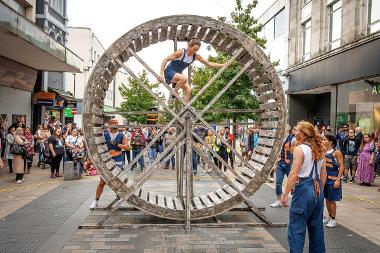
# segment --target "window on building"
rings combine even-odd
[[[274,18],[274,38],[276,38],[283,34],[285,31],[285,12],[283,8],[279,13],[278,12]]]
[[[64,0],[49,0],[49,6],[53,9],[58,13],[62,15],[63,17],[64,13]]]
[[[330,49],[334,49],[340,46],[341,45],[341,41],[342,21],[342,1],[340,0],[335,2],[329,6],[329,25],[330,23],[329,32],[329,45]]]
[[[285,13],[284,9],[279,12],[264,25],[261,32],[260,31],[259,36],[264,37],[267,41],[271,41],[282,35],[285,31]]]
[[[305,5],[312,1],[313,0],[303,0],[303,5]]]
[[[380,30],[380,1],[378,0],[369,0],[369,10],[368,14],[369,18],[368,19],[368,27],[369,33],[373,33]]]
[[[311,41],[311,20],[307,20],[302,26],[303,48],[303,60],[305,61],[309,59],[310,59]]]

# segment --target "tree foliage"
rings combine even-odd
[[[140,85],[137,80],[131,77],[128,77],[129,86],[122,84],[119,88],[120,93],[124,100],[121,104],[119,109],[122,111],[147,111],[151,108],[159,106],[158,101],[154,98],[142,87]],[[152,90],[154,90],[159,97],[163,97],[163,95],[159,90],[158,92],[159,85],[157,84],[150,83],[147,75],[148,75],[147,71],[143,70],[142,74],[138,76],[140,80]],[[125,118],[130,122],[147,123],[146,115],[125,115]]]
[[[253,109],[258,108],[259,103],[253,92],[252,85],[248,76],[244,73],[221,97],[214,105],[212,109]],[[218,17],[218,19],[235,27],[256,41],[257,44],[264,47],[266,41],[258,36],[258,32],[263,28],[252,15],[252,10],[258,5],[256,0],[244,6],[241,0],[236,0],[236,6],[230,15],[230,19],[223,17]],[[203,109],[217,94],[242,68],[237,62],[233,62],[222,74],[205,92],[193,105],[198,109]],[[195,95],[211,78],[219,70],[203,66],[194,70],[192,79],[194,84],[193,95]],[[226,119],[242,120],[249,119],[257,119],[257,115],[253,113],[247,113],[243,114],[206,114],[205,119],[210,122],[212,121],[217,122]],[[217,50],[217,55],[208,57],[208,61],[223,63],[227,61],[229,56],[222,52]]]

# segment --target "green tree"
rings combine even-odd
[[[147,111],[151,108],[156,107],[156,109],[159,105],[158,101],[147,92],[138,82],[138,81],[131,77],[128,77],[129,86],[122,84],[119,88],[120,93],[124,100],[121,104],[119,109],[126,112],[131,111]],[[163,94],[158,90],[159,86],[158,84],[150,83],[147,76],[148,74],[146,70],[143,70],[142,74],[138,76],[140,80],[152,90],[160,97],[163,97]],[[146,115],[125,115],[125,117],[129,122],[147,123]]]
[[[214,105],[212,109],[254,109],[259,107],[259,103],[254,93],[251,82],[247,74],[243,74],[221,97]],[[235,27],[256,41],[257,44],[264,48],[266,40],[258,36],[258,32],[263,28],[252,15],[252,10],[256,7],[257,3],[255,0],[243,7],[241,0],[236,0],[236,4],[235,8],[230,15],[230,19],[223,17],[218,17],[218,19]],[[216,95],[242,68],[237,62],[233,62],[222,74],[205,92],[194,104],[194,108],[201,109],[205,107]],[[193,81],[194,85],[193,96],[205,85],[218,70],[204,66],[195,69],[193,75]],[[206,114],[205,119],[210,122],[217,122],[226,119],[233,119],[233,121],[251,119],[257,119],[257,114],[253,113],[247,113],[243,114]],[[223,63],[227,61],[229,56],[223,52],[216,50],[217,56],[211,56],[207,59],[214,62]]]

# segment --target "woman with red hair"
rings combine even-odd
[[[296,125],[295,131],[296,145],[293,152],[293,163],[289,174],[285,191],[281,198],[281,201],[284,207],[288,207],[288,196],[292,189],[292,197],[288,230],[288,240],[290,252],[299,253],[303,252],[305,239],[306,227],[308,228],[309,240],[309,252],[321,253],[325,251],[323,224],[323,218],[324,202],[323,191],[326,180],[326,164],[324,158],[325,154],[320,135],[315,131],[314,127],[310,122],[302,121]]]

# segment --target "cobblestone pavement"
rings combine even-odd
[[[286,228],[261,228],[257,227],[219,228],[205,228],[193,227],[191,235],[186,235],[182,227],[175,226],[167,227],[134,228],[93,230],[78,229],[79,225],[84,224],[96,216],[96,211],[89,215],[88,206],[93,198],[97,180],[97,176],[85,180],[66,182],[61,181],[46,193],[41,196],[36,195],[34,200],[28,200],[27,204],[22,204],[8,215],[2,218],[0,225],[0,252],[139,252],[283,252],[287,250],[287,238]],[[325,229],[325,236],[327,252],[380,252],[380,247],[357,233],[366,230],[361,224],[356,223],[347,228],[338,220],[340,225],[333,229]],[[377,188],[352,185],[347,185],[346,195],[342,202],[340,215],[342,220],[345,213],[355,205],[358,211],[353,218],[343,218],[352,220],[356,218],[373,220],[374,230],[379,227],[371,215],[378,214],[375,204],[377,200],[374,194]],[[284,208],[276,209],[268,207],[274,200],[273,188],[266,184],[251,198],[258,207],[266,207],[265,215],[273,222],[287,222],[288,210]],[[130,212],[120,211],[117,215],[113,216],[108,222],[159,223],[170,222],[139,212]],[[162,182],[170,179],[170,172],[161,170],[145,187],[151,187],[154,191],[169,193],[175,186],[174,182]],[[237,222],[255,219],[251,213],[245,212],[228,212],[218,216],[221,221]],[[203,183],[215,188],[217,184],[210,176],[203,172],[194,179],[200,190]],[[9,203],[4,196],[11,194],[28,194],[22,190],[37,191],[38,187],[37,182],[35,188],[23,188],[1,192],[5,204]],[[102,197],[100,205],[105,206],[114,199],[115,194],[107,189]],[[3,189],[12,189],[15,185],[9,184]],[[2,201],[0,211],[5,206]],[[306,241],[305,252],[308,251]],[[370,189],[374,193],[367,193]]]

